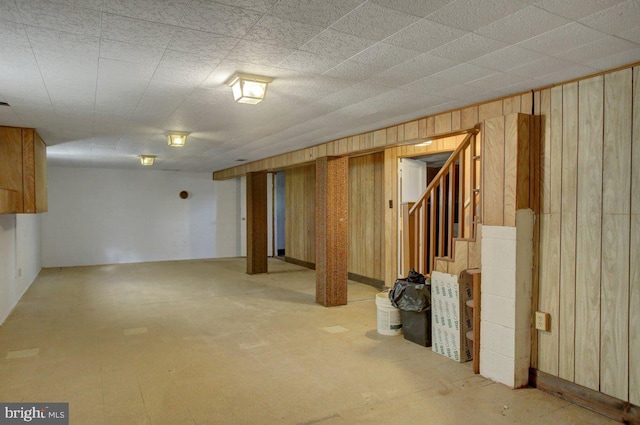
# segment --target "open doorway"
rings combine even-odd
[[[272,240],[274,256],[284,258],[285,254],[285,172],[277,172],[273,174],[273,230],[273,236]]]
[[[398,197],[397,201],[399,206],[405,203],[413,203],[418,201],[425,192],[431,182],[437,175],[451,155],[452,151],[425,154],[416,156],[400,158],[398,164]],[[402,268],[403,260],[402,242],[403,238],[403,226],[402,217],[399,213],[398,218],[398,263],[397,277],[403,277],[403,272]]]

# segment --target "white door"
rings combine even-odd
[[[398,181],[398,211],[400,211],[400,204],[408,202],[417,202],[427,188],[427,164],[424,162],[407,158],[402,158],[399,160]],[[398,269],[397,273],[398,277],[402,277],[402,262],[403,258],[402,247],[402,217],[398,213]]]

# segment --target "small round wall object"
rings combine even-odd
[[[187,199],[189,196],[189,192],[184,190],[180,192],[179,195],[181,199]]]

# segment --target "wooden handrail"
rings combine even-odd
[[[445,163],[436,175],[429,184],[427,188],[423,194],[414,204],[413,208],[409,212],[411,215],[418,206],[428,195],[433,187],[438,185],[442,176],[448,172],[450,166],[456,162],[460,153],[469,146],[471,138],[477,134],[479,130],[475,128],[473,131],[469,131],[466,136],[457,148],[453,152]]]

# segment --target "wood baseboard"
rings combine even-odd
[[[354,281],[372,286],[378,289],[382,290],[384,286],[384,281],[382,280],[369,277],[356,274],[349,272],[348,275],[348,279]]]
[[[384,281],[377,279],[364,276],[352,273],[348,273],[348,279],[354,281],[366,284],[374,287],[378,289],[383,289],[384,285]],[[284,256],[284,261],[307,268],[314,270],[316,269],[315,263],[305,261],[286,256]]]
[[[315,263],[308,262],[303,260],[296,259],[285,255],[284,258],[285,261],[296,265],[314,270],[315,270]]]
[[[531,368],[529,376],[530,384],[534,387],[546,392],[620,422],[626,424],[640,425],[640,407],[579,385]]]

